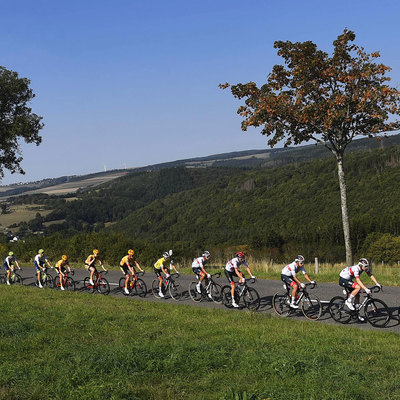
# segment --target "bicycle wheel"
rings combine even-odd
[[[257,291],[252,287],[247,287],[244,293],[243,294],[243,298],[245,305],[249,310],[254,311],[258,310],[260,306],[260,297]]]
[[[274,310],[278,315],[286,317],[287,316],[291,313],[290,303],[290,299],[288,294],[285,292],[286,293],[280,292],[282,293],[277,293],[273,296],[273,300],[272,301]]]
[[[90,277],[85,277],[85,278],[83,282],[83,289],[89,291],[89,292],[93,292],[94,290],[94,286],[89,283],[90,279]]]
[[[223,287],[222,286],[221,296],[223,305],[228,308],[232,308],[232,302],[231,287],[227,285]]]
[[[159,291],[159,281],[158,279],[154,279],[152,282],[152,293],[154,297],[159,298],[160,298]]]
[[[105,278],[100,278],[102,279],[98,280],[98,285],[97,289],[100,293],[104,295],[108,295],[110,291],[110,286],[108,282]]]
[[[202,294],[197,291],[197,283],[196,281],[192,281],[189,286],[189,294],[192,300],[196,302],[200,302],[201,301],[203,297]]]
[[[222,302],[222,289],[220,285],[214,282],[213,282],[210,287],[210,292],[212,300],[214,303],[221,304]]]
[[[322,310],[322,306],[320,301],[318,297],[314,295],[310,294],[308,294],[304,296],[302,300],[301,309],[303,313],[306,318],[312,320],[316,320],[321,316]]]
[[[344,324],[349,322],[351,318],[351,312],[347,308],[345,305],[345,300],[344,298],[340,296],[335,296],[337,297],[332,298],[328,306],[331,317],[337,322],[342,323]]]
[[[136,282],[136,284],[134,284],[134,290],[133,288],[134,293],[140,297],[144,298],[146,296],[147,292],[147,287],[145,283],[142,279],[138,278]]]
[[[53,287],[56,289],[60,289],[61,285],[60,283],[60,279],[59,276],[56,276],[54,279],[53,283]]]
[[[367,301],[365,305],[364,312],[366,318],[371,325],[375,327],[385,327],[388,323],[390,319],[390,312],[388,306],[381,300],[372,298]]]
[[[180,284],[176,281],[170,281],[169,288],[169,293],[172,298],[176,301],[180,300],[180,299],[182,295],[182,290]]]
[[[77,290],[76,289],[75,281],[70,277],[67,277],[65,281],[65,285],[64,286],[65,290],[73,291]]]
[[[43,287],[52,289],[53,287],[54,289],[54,281],[51,275],[46,275],[46,276],[42,281],[42,283]]]
[[[11,275],[10,284],[23,285],[23,281],[22,278],[19,274],[15,273]]]
[[[119,283],[119,287],[122,291],[123,290],[125,285],[125,281],[126,277],[124,276],[120,278]]]

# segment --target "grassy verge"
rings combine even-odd
[[[32,288],[0,286],[0,295],[2,299],[0,333],[0,399],[80,399],[242,399],[246,398],[261,399],[400,399],[398,347],[399,337],[394,333],[361,331],[349,327],[285,320],[268,315],[205,309],[193,307],[76,293],[62,293],[54,291],[39,291]]]

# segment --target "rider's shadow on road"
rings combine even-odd
[[[260,298],[260,306],[258,311],[261,311],[270,310],[273,308],[272,303],[273,296],[265,296]]]

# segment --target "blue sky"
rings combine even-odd
[[[227,92],[218,89],[218,84],[254,81],[259,85],[264,82],[273,65],[281,62],[273,46],[275,40],[312,41],[330,54],[333,40],[347,27],[357,34],[356,42],[369,52],[380,50],[380,61],[392,67],[391,77],[393,86],[400,86],[400,1],[334,1],[288,0],[284,2],[249,0],[154,1],[56,0],[1,1],[0,28],[0,65],[18,72],[20,76],[29,78],[36,96],[31,105],[34,112],[42,116],[46,126],[41,132],[43,143],[39,146],[22,144],[24,176],[6,174],[2,184],[39,180],[45,178],[102,171],[105,166],[109,170],[233,151],[266,148],[266,139],[254,128],[245,133],[240,130],[241,118],[235,113],[240,103]]]

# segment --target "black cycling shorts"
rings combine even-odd
[[[350,279],[345,279],[341,277],[339,279],[339,285],[346,288],[353,289],[354,289],[355,286],[357,284],[355,283]]]
[[[282,274],[281,275],[281,280],[285,283],[290,287],[292,287],[292,283],[295,282],[293,278],[289,276]]]
[[[235,271],[231,272],[226,269],[224,270],[225,274],[226,277],[230,283],[234,283],[234,279],[233,279],[234,277],[239,278]],[[237,270],[240,274],[242,272],[238,270]]]

